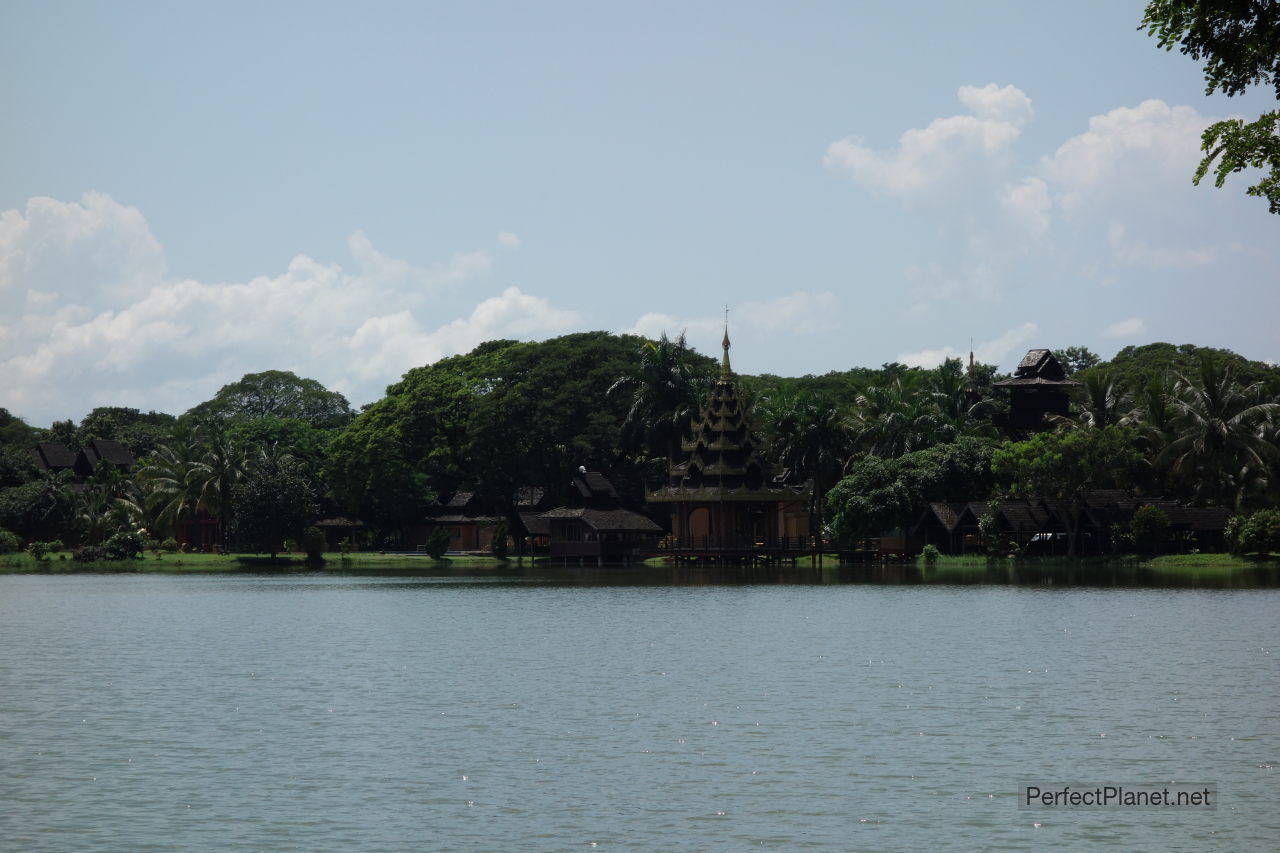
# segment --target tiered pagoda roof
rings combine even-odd
[[[739,398],[729,360],[730,341],[726,330],[722,343],[723,352],[720,376],[710,393],[700,418],[691,420],[689,433],[681,442],[681,457],[669,463],[669,484],[647,495],[650,502],[698,500],[776,501],[806,498],[811,490],[809,484],[797,486],[782,485],[775,481],[775,471],[764,455],[764,445],[751,428],[744,405]]]

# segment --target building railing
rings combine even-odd
[[[667,536],[658,543],[657,551],[698,551],[705,552],[732,551],[736,552],[753,551],[765,553],[811,553],[817,550],[833,547],[831,542],[811,536],[779,537],[767,539],[746,539],[725,541],[715,536],[687,536],[681,537]]]

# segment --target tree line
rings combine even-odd
[[[513,517],[518,495],[529,486],[557,490],[579,466],[607,472],[626,504],[643,511],[645,491],[659,485],[718,373],[718,364],[683,341],[586,332],[535,343],[500,340],[407,372],[381,399],[355,412],[341,394],[285,371],[250,374],[179,416],[112,406],[94,409],[78,425],[66,420],[38,429],[0,409],[0,527],[22,543],[54,541],[99,549],[119,535],[161,543],[179,536],[183,524],[199,517],[215,522],[221,547],[271,553],[290,540],[301,548],[310,524],[326,514],[362,520],[370,546],[396,548],[404,530],[457,490],[466,488]],[[736,377],[754,424],[786,479],[813,482],[813,534],[849,538],[903,526],[924,503],[1025,495],[1064,499],[1089,489],[1117,488],[1247,513],[1280,507],[1280,369],[1222,350],[1159,343],[1124,349],[1107,363],[1081,346],[1058,351],[1059,359],[1080,383],[1070,416],[1057,418],[1047,431],[1016,442],[993,427],[993,416],[1007,408],[995,366],[949,360],[930,370],[898,364],[790,378],[766,375]],[[38,470],[30,451],[38,441],[59,441],[76,451],[94,439],[118,440],[138,456],[129,473],[103,464],[87,480]]]

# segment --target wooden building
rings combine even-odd
[[[104,439],[92,439],[85,444],[76,458],[75,470],[78,475],[85,478],[92,476],[101,463],[105,463],[124,474],[128,474],[134,465],[135,457],[128,449],[118,442]]]
[[[519,490],[514,499],[514,511],[519,524],[514,530],[508,516],[492,501],[487,500],[470,490],[460,490],[439,510],[426,516],[421,523],[407,531],[409,544],[415,547],[424,546],[434,529],[442,527],[450,534],[448,551],[459,553],[486,553],[491,551],[494,536],[504,523],[508,526],[507,535],[517,547],[517,551],[523,553],[526,547],[532,551],[545,546],[548,533],[546,521],[541,518],[541,513],[552,504],[544,488],[526,487]]]
[[[1052,416],[1068,416],[1071,391],[1081,383],[1067,378],[1065,370],[1049,349],[1033,349],[1028,351],[1016,368],[1013,378],[993,383],[994,387],[1009,393],[1010,409],[993,417],[993,423],[1014,440],[1021,440],[1033,433],[1053,429]]]
[[[549,552],[552,559],[602,562],[628,562],[642,552],[653,548],[664,531],[648,517],[620,505],[618,494],[610,481],[600,473],[579,468],[563,493],[566,504],[543,512],[540,517],[547,525],[549,540]]]
[[[668,484],[645,495],[648,503],[668,506],[671,514],[671,533],[662,544],[662,549],[675,555],[750,557],[802,553],[814,547],[810,537],[808,508],[812,494],[812,483],[792,484],[783,482],[767,458],[765,446],[753,431],[738,393],[729,361],[730,340],[726,329],[720,375],[698,420],[692,421],[690,432],[682,442],[680,458],[669,460]]]
[[[32,450],[32,454],[37,467],[44,471],[52,473],[58,473],[62,471],[74,471],[77,459],[77,454],[70,450],[64,443],[55,441],[39,442]]]

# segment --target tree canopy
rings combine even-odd
[[[1253,86],[1271,84],[1280,101],[1280,4],[1272,0],[1150,0],[1139,27],[1158,39],[1159,46],[1168,50],[1178,45],[1180,52],[1205,63],[1206,95],[1218,90],[1231,97]],[[1222,187],[1228,175],[1251,167],[1267,170],[1263,178],[1246,192],[1268,199],[1270,212],[1280,215],[1280,111],[1264,111],[1254,122],[1246,123],[1240,119],[1229,119],[1211,124],[1202,135],[1202,149],[1206,152],[1193,177],[1196,185],[1213,167],[1216,187]]]
[[[187,414],[199,420],[245,420],[271,417],[298,420],[319,428],[341,427],[351,419],[352,412],[346,399],[342,394],[328,390],[317,380],[299,377],[290,371],[269,370],[259,373],[247,374],[236,382],[223,386],[213,398],[192,408]]]

